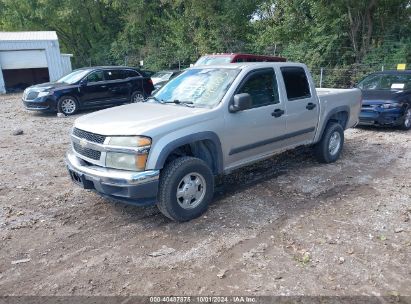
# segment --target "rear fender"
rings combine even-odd
[[[316,142],[320,141],[322,137],[326,127],[330,120],[332,116],[338,113],[343,112],[347,113],[347,120],[345,121],[345,125],[342,126],[345,130],[346,126],[346,125],[350,118],[350,110],[349,106],[340,106],[333,109],[329,112],[327,114],[324,120],[323,121],[321,126],[317,134],[316,133],[315,142]]]

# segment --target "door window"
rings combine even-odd
[[[96,71],[87,76],[87,81],[88,83],[99,82],[104,80],[103,72],[101,71]]]
[[[279,96],[277,83],[274,71],[272,70],[268,70],[255,73],[248,77],[245,83],[242,84],[240,88],[236,94],[245,93],[250,94],[252,101],[252,107],[254,108],[279,103]]]
[[[285,86],[288,100],[292,100],[310,98],[311,96],[309,84],[306,74],[304,69],[300,67],[282,67],[281,70],[284,81]]]

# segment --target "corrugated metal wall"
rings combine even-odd
[[[65,75],[71,72],[72,70],[71,59],[72,55],[70,54],[61,54],[61,59],[63,70],[63,75]]]
[[[27,41],[6,41],[2,40],[4,41],[0,41],[0,51],[5,50],[45,50],[48,65],[50,81],[54,81],[71,71],[71,66],[70,57],[64,56],[64,59],[62,59],[59,46],[58,40],[41,41],[37,40]],[[5,93],[4,82],[3,76],[0,68],[0,93]],[[69,61],[70,63],[66,62]]]

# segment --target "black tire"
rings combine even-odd
[[[79,104],[76,98],[72,96],[63,96],[59,98],[57,106],[57,109],[59,113],[62,113],[66,115],[72,115],[78,112],[79,108]],[[73,106],[68,106],[71,105]]]
[[[315,155],[319,162],[326,163],[331,163],[336,161],[340,156],[343,147],[344,141],[344,129],[340,124],[336,123],[328,123],[320,141],[315,145],[314,150]],[[334,142],[339,142],[338,146],[331,145],[332,137]],[[334,149],[331,148],[334,147]]]
[[[203,160],[192,157],[185,156],[176,159],[167,164],[165,168],[161,172],[159,184],[159,190],[157,204],[158,208],[164,215],[173,220],[180,222],[188,221],[198,217],[206,211],[214,193],[214,177],[210,168]],[[192,197],[188,203],[194,205],[191,209],[189,204],[188,208],[183,208],[181,200],[177,198],[178,194],[184,192],[181,187],[181,185],[189,185],[184,183],[184,178],[192,174],[196,174],[202,177],[205,184],[203,191],[204,195],[201,195],[202,199],[197,201]],[[197,179],[195,179],[192,186],[194,190],[200,192],[201,187],[199,185],[195,187]]]
[[[401,129],[404,130],[410,130],[411,128],[411,107],[410,107],[406,109],[404,113],[404,118],[402,124],[400,126]]]
[[[146,94],[145,96],[144,92],[138,91],[136,91],[131,94],[130,103],[144,102],[146,98]],[[138,99],[140,100],[136,100],[136,98]]]

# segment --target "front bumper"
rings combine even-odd
[[[372,109],[362,109],[359,116],[360,122],[359,120],[359,125],[382,125],[380,126],[387,125],[396,126],[402,123],[404,118],[404,114],[402,109],[380,109],[376,110]]]
[[[141,205],[148,205],[156,203],[160,170],[150,170],[141,172],[137,172],[122,170],[105,168],[98,166],[92,165],[78,158],[71,150],[67,152],[65,162],[71,178],[75,183],[86,189],[94,190],[104,196],[132,204]]]
[[[39,97],[31,100],[27,100],[23,98],[22,97],[22,101],[24,106],[27,110],[40,111],[46,111],[44,112],[51,111],[55,111],[57,110],[56,101],[51,94],[47,96]]]

